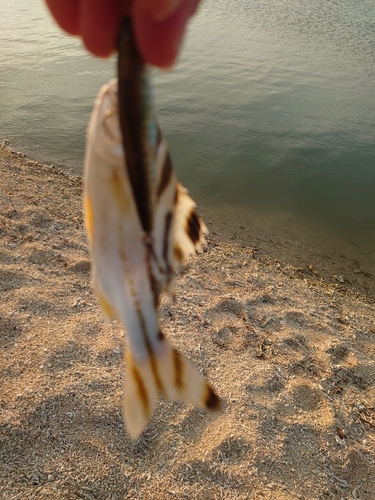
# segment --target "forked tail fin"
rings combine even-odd
[[[170,344],[167,340],[162,339],[163,351],[161,355],[152,355],[145,361],[141,363],[136,363],[129,350],[127,354],[127,375],[125,388],[124,409],[124,414],[128,432],[133,439],[139,436],[148,422],[156,402],[158,392],[161,392],[166,400],[190,401],[202,408],[217,411],[221,409],[221,403],[218,397],[207,383],[196,370]]]

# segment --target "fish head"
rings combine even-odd
[[[102,171],[96,173],[104,179],[113,175],[113,168],[124,168],[124,164],[125,160],[121,132],[119,125],[118,102],[117,92],[118,86],[117,79],[113,79],[107,85],[103,86],[96,100],[92,114],[92,118],[87,129],[87,138],[95,138],[95,142],[92,145],[95,155],[103,161],[97,162],[97,164]]]

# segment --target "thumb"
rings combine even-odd
[[[133,19],[137,43],[140,51],[145,60],[149,63],[161,67],[167,67],[173,64],[178,54],[182,41],[187,22],[194,13],[200,0],[157,0],[150,12],[150,2],[146,0],[140,0],[134,4],[133,11]]]

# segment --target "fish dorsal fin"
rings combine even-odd
[[[154,220],[153,241],[156,260],[155,273],[162,284],[161,290],[168,290],[172,295],[174,276],[175,272],[179,263],[200,249],[205,240],[205,236],[208,232],[207,227],[195,211],[196,204],[189,195],[187,190],[179,183],[172,165],[166,143],[159,130],[158,136],[159,140],[156,154],[157,178],[156,197],[157,201]]]
[[[195,210],[196,204],[189,195],[187,190],[179,183],[177,185],[177,196],[175,222],[174,239],[174,256],[176,260],[180,262],[201,249],[206,237],[208,230],[204,222],[197,214]]]

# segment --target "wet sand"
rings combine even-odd
[[[164,298],[159,312],[165,335],[207,378],[223,400],[223,411],[218,415],[207,414],[187,404],[159,402],[149,425],[139,440],[133,442],[128,438],[121,415],[125,341],[119,323],[104,321],[90,283],[90,265],[83,225],[81,205],[82,181],[3,147],[0,156],[0,295],[0,394],[0,499],[180,499],[349,499],[374,500],[375,484],[375,348],[374,279],[370,272],[349,256],[299,241],[254,220],[235,220],[229,225],[211,208],[202,211],[211,231],[206,251],[183,264],[177,276],[175,305]]]

